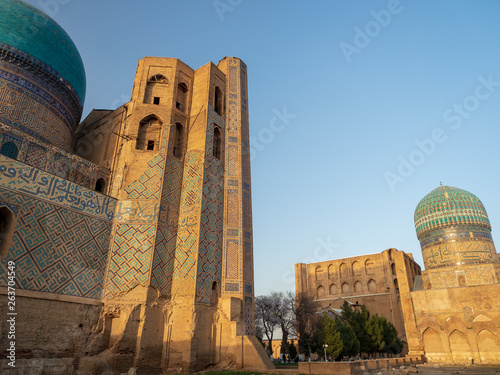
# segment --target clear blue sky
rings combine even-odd
[[[390,247],[413,253],[416,260],[423,267],[420,249],[414,230],[413,213],[418,202],[440,183],[465,189],[477,195],[487,209],[493,229],[493,238],[500,245],[499,139],[500,105],[500,1],[384,1],[154,0],[133,1],[61,0],[30,0],[31,4],[49,12],[71,36],[81,53],[87,73],[87,92],[84,115],[94,108],[114,108],[129,100],[137,61],[145,56],[177,57],[194,68],[227,56],[238,56],[248,65],[250,118],[253,151],[252,170],[255,277],[257,296],[273,290],[293,290],[293,264],[310,260],[324,260],[379,252]],[[285,124],[273,120],[277,113],[288,113]],[[317,250],[321,243],[333,243],[328,252]]]

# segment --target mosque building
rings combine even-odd
[[[406,283],[400,284],[401,300],[408,344],[410,354],[423,354],[430,362],[461,363],[500,363],[500,268],[499,259],[491,235],[491,227],[487,213],[481,201],[473,194],[464,190],[447,186],[439,186],[423,198],[417,206],[414,217],[417,236],[421,245],[425,268],[422,274],[422,288],[416,288]],[[397,269],[398,274],[403,273],[405,269]]]
[[[94,110],[80,123],[85,94],[85,73],[81,57],[72,40],[56,22],[36,8],[18,0],[0,0],[0,313],[15,316],[13,325],[2,319],[0,373],[27,372],[97,374],[105,372],[125,373],[134,366],[143,372],[194,371],[213,365],[260,369],[274,368],[254,334],[254,297],[247,75],[247,67],[239,58],[225,57],[216,65],[210,62],[195,70],[175,58],[146,57],[139,61],[130,102],[112,110]],[[4,354],[15,353],[12,359]]]
[[[454,364],[500,364],[500,263],[491,235],[491,227],[487,213],[481,201],[473,194],[464,190],[447,186],[439,186],[424,197],[416,207],[414,218],[417,237],[420,242],[426,271],[421,271],[411,255],[395,249],[388,249],[379,254],[373,254],[308,264],[296,264],[296,294],[305,293],[317,301],[322,308],[339,308],[346,300],[354,306],[364,305],[369,311],[383,316],[397,328],[398,335],[405,345],[402,355],[423,356],[427,362]]]
[[[231,57],[193,69],[176,58],[148,57],[139,60],[130,101],[116,109],[94,110],[80,123],[86,90],[85,70],[79,52],[66,32],[43,12],[19,0],[0,0],[0,314],[13,322],[2,318],[0,372],[12,374],[29,372],[96,374],[108,372],[123,373],[134,367],[145,373],[176,371],[191,372],[211,366],[267,370],[274,367],[254,335],[253,241],[249,139],[247,68],[242,59]],[[410,254],[395,250],[316,265],[296,265],[298,291],[308,291],[327,305],[348,300],[378,306],[404,333],[410,354],[424,355],[431,362],[500,363],[500,264],[491,236],[491,228],[484,206],[472,193],[442,185],[422,199],[415,213],[415,225],[426,265],[422,272]]]

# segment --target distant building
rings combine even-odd
[[[420,267],[414,260],[411,254],[391,248],[379,253],[307,264],[300,263],[295,265],[296,289],[296,295],[305,294],[319,302],[322,308],[339,309],[346,300],[356,306],[363,305],[373,314],[378,314],[383,316],[395,326],[402,341],[406,343],[406,337],[401,306],[399,286],[402,278],[404,283],[413,287],[414,278],[422,273]],[[397,269],[405,269],[404,273],[397,273]]]
[[[401,299],[410,354],[424,354],[430,362],[463,363],[500,363],[500,286],[499,282],[500,268],[499,260],[491,235],[491,226],[485,209],[482,203],[474,194],[454,187],[440,186],[423,198],[416,208],[414,217],[417,236],[420,242],[426,270],[422,274],[423,283],[422,288],[415,288],[402,277],[407,271],[403,268],[397,268],[397,275],[400,280]]]

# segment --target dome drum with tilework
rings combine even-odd
[[[11,126],[42,141],[70,151],[74,132],[80,120],[85,96],[86,84],[85,73],[82,60],[78,51],[71,39],[56,22],[37,8],[18,0],[0,0],[0,124]]]
[[[447,186],[440,186],[432,191],[422,199],[415,210],[414,219],[417,236],[420,242],[426,270],[427,269],[469,264],[498,262],[498,257],[491,236],[491,226],[485,209],[481,201],[473,194],[464,190]]]

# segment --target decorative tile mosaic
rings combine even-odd
[[[227,213],[226,218],[228,226],[239,226],[239,207],[238,190],[232,189],[227,189]]]
[[[151,263],[151,254],[155,237],[155,226],[151,225],[140,225],[118,224],[115,230],[110,262],[107,276],[105,298],[111,298],[120,292],[128,290],[137,285],[146,285],[149,279]]]
[[[229,176],[236,177],[240,175],[238,167],[239,167],[238,163],[239,159],[238,154],[238,146],[234,145],[229,145],[228,148],[228,168]]]
[[[178,295],[191,296],[195,293],[196,268],[199,240],[199,216],[198,212],[202,201],[203,183],[203,163],[205,152],[197,150],[186,153],[185,157],[184,174],[179,217],[179,225],[177,235],[177,244],[175,256],[173,279],[173,292]]]
[[[254,328],[253,307],[253,298],[248,296],[245,296],[245,319],[246,335],[253,335],[254,333]]]
[[[145,172],[139,179],[130,184],[124,189],[127,194],[127,199],[160,199],[161,182],[165,163],[165,154],[159,154],[149,161]]]
[[[210,304],[213,283],[216,282],[220,293],[221,281],[222,247],[223,243],[223,218],[224,188],[223,184],[224,178],[224,167],[223,162],[215,157],[209,151],[206,156],[204,175],[203,194],[203,199],[201,215],[200,239],[197,270],[196,293],[196,301]],[[207,130],[207,138],[206,147],[211,149],[212,145],[209,141],[213,133],[213,127],[209,126]],[[213,122],[213,109],[209,107],[209,116],[208,120],[209,124]]]
[[[101,218],[109,220],[113,219],[113,214],[116,204],[116,200],[47,173],[28,166],[27,165],[0,155],[0,187],[20,192],[51,203],[69,208]]]
[[[239,276],[239,250],[240,252],[238,241],[234,240],[228,240],[226,244],[226,276],[225,274],[226,279],[237,279]]]
[[[238,292],[239,290],[239,285],[240,284],[236,283],[227,282],[226,281],[224,290],[227,292]]]
[[[6,263],[11,260],[16,263],[16,286],[21,289],[70,295],[97,299],[101,299],[108,254],[111,229],[111,222],[99,215],[84,214],[79,210],[72,209],[71,206],[63,207],[24,193],[0,189],[0,200],[20,207],[10,249],[6,258],[1,259],[0,276],[0,285],[7,286]]]

